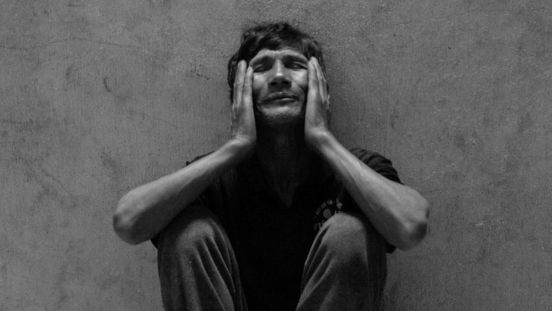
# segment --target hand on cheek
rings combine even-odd
[[[232,137],[245,152],[247,154],[251,153],[256,143],[256,130],[253,103],[252,93],[253,73],[252,68],[247,66],[246,61],[239,61],[237,73],[234,84],[234,95],[232,107]]]
[[[307,102],[305,116],[305,141],[313,148],[317,148],[325,137],[330,133],[328,125],[329,95],[327,91],[327,83],[320,66],[316,58],[312,57],[309,61],[308,68],[308,89]]]

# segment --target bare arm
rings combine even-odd
[[[326,82],[317,61],[313,58],[309,64],[309,92],[306,111],[305,124],[305,138],[313,150],[319,154],[330,166],[363,212],[367,216],[378,231],[390,243],[403,250],[411,248],[421,241],[426,233],[429,204],[418,192],[413,189],[390,180],[377,173],[344,148],[330,132],[327,125],[327,108],[329,104],[329,97],[327,93]]]
[[[150,239],[163,229],[179,212],[201,194],[213,180],[230,168],[240,162],[243,157],[240,146],[234,141],[230,141],[215,152],[194,162],[190,165],[171,174],[136,188],[127,193],[119,202],[114,217],[114,228],[121,239],[132,244],[137,244]]]
[[[196,198],[217,178],[230,168],[238,164],[252,153],[256,140],[256,133],[251,95],[251,70],[246,68],[246,64],[243,60],[238,66],[238,71],[234,88],[234,99],[232,109],[232,138],[218,150],[173,173],[131,190],[120,200],[113,217],[114,228],[119,237],[128,243],[137,244],[152,238],[158,233],[181,211]]]
[[[330,134],[319,145],[319,153],[331,167],[362,211],[371,221],[380,234],[385,237],[388,242],[403,250],[410,249],[421,241],[425,235],[426,231],[428,211],[428,203],[418,192],[413,189],[390,180],[376,172],[352,154],[345,148]]]

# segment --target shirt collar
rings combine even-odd
[[[271,189],[257,155],[255,153],[253,156],[241,163],[238,167],[238,173],[241,182],[247,189],[250,194],[264,192]],[[321,159],[316,154],[310,164],[309,171],[309,175],[306,181],[297,188],[302,190],[319,189],[323,185],[333,181],[333,175],[331,172],[331,168]]]

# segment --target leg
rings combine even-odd
[[[314,241],[304,266],[302,285],[302,291],[297,310],[302,311],[315,310],[319,311],[342,310],[361,311],[359,310],[374,311],[380,308],[386,275],[386,253],[384,240],[363,215],[343,212],[334,215],[323,224]]]
[[[239,277],[238,265],[232,247],[226,234],[215,215],[206,208],[198,205],[189,207],[179,215],[165,228],[160,237],[158,247],[158,266],[161,285],[162,297],[165,310],[170,311],[200,310],[211,311],[227,310],[246,311],[247,309]]]

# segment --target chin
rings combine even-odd
[[[298,110],[289,109],[282,111],[260,111],[257,116],[256,121],[263,125],[267,127],[286,126],[300,125],[304,124],[304,111]]]

